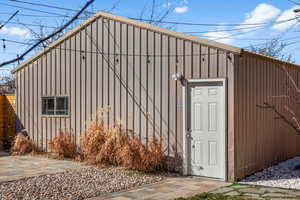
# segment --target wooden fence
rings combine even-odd
[[[0,95],[0,149],[6,148],[10,148],[6,145],[8,145],[11,139],[16,133],[16,124],[15,105],[15,95]]]

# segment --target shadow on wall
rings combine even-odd
[[[0,149],[5,150],[6,150],[10,149],[16,135],[18,131],[23,129],[23,127],[19,119],[16,114],[15,109],[15,95],[11,94],[0,94]]]

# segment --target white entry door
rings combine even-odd
[[[226,166],[225,168],[226,153],[225,144],[226,122],[225,91],[225,82],[221,81],[216,81],[212,82],[190,83],[188,89],[188,101],[187,118],[188,122],[187,126],[188,130],[188,137],[187,137],[189,170],[191,175],[203,176],[216,178],[225,179],[225,174]]]

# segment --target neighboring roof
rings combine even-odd
[[[221,49],[229,51],[233,53],[240,54],[244,53],[253,55],[267,59],[269,59],[282,64],[287,64],[295,66],[300,70],[300,66],[293,63],[289,63],[275,58],[259,54],[244,50],[244,49],[225,44],[205,39],[199,37],[193,36],[178,32],[144,23],[134,20],[114,15],[109,13],[103,12],[99,12],[74,29],[70,31],[62,37],[55,41],[43,50],[32,57],[28,60],[22,63],[11,71],[14,73],[25,67],[32,62],[33,62],[46,53],[56,46],[77,33],[83,28],[89,25],[99,18],[102,17],[133,25],[142,28],[154,31],[155,32],[159,32],[171,36],[191,41],[212,47]]]
[[[92,17],[87,20],[82,24],[78,26],[74,29],[70,31],[62,37],[55,41],[47,47],[40,52],[38,53],[28,60],[22,63],[14,69],[13,68],[12,73],[14,73],[23,68],[30,63],[34,61],[47,52],[65,40],[69,38],[80,31],[83,28],[87,26],[92,23],[92,22],[98,18],[103,17],[114,20],[129,24],[157,32],[160,32],[165,34],[168,35],[192,41],[203,44],[208,46],[226,50],[235,53],[240,54],[242,50],[241,48],[236,47],[217,42],[211,40],[203,39],[199,37],[189,35],[178,32],[163,28],[151,25],[151,24],[144,23],[134,20],[114,15],[109,13],[103,12],[99,12]]]

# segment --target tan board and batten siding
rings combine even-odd
[[[22,124],[28,131],[33,139],[43,148],[49,150],[47,144],[49,140],[58,134],[59,129],[74,131],[78,144],[81,136],[89,125],[85,122],[100,108],[111,108],[109,113],[104,120],[107,125],[121,120],[128,131],[134,133],[142,140],[146,142],[154,136],[162,136],[166,144],[168,154],[173,155],[177,152],[182,155],[183,128],[182,86],[170,77],[175,73],[181,73],[188,79],[215,78],[227,78],[228,90],[228,128],[227,132],[228,148],[228,180],[234,180],[249,174],[278,161],[298,154],[298,138],[281,122],[273,122],[274,116],[267,112],[257,109],[256,105],[273,91],[281,92],[275,85],[271,85],[280,75],[276,67],[271,65],[278,65],[279,61],[245,52],[238,48],[156,27],[106,13],[98,13],[84,24],[75,29],[40,53],[14,70],[17,78],[17,114]],[[47,117],[41,116],[41,96],[69,96],[70,115],[66,117]],[[286,134],[283,144],[279,132]],[[275,75],[269,77],[269,72]],[[269,87],[274,87],[270,92]]]
[[[283,114],[285,105],[290,105],[286,98],[271,98],[271,97],[291,94],[292,88],[288,89],[289,82],[285,73],[282,69],[284,65],[298,86],[300,86],[300,75],[299,66],[248,52],[245,51],[241,57],[237,58],[235,65],[235,80],[236,84],[235,91],[235,134],[236,164],[235,177],[240,178],[262,169],[300,154],[300,136],[288,125],[273,112],[269,109],[264,109],[260,107],[266,102],[274,106]],[[292,109],[299,117],[300,115],[298,107]]]

